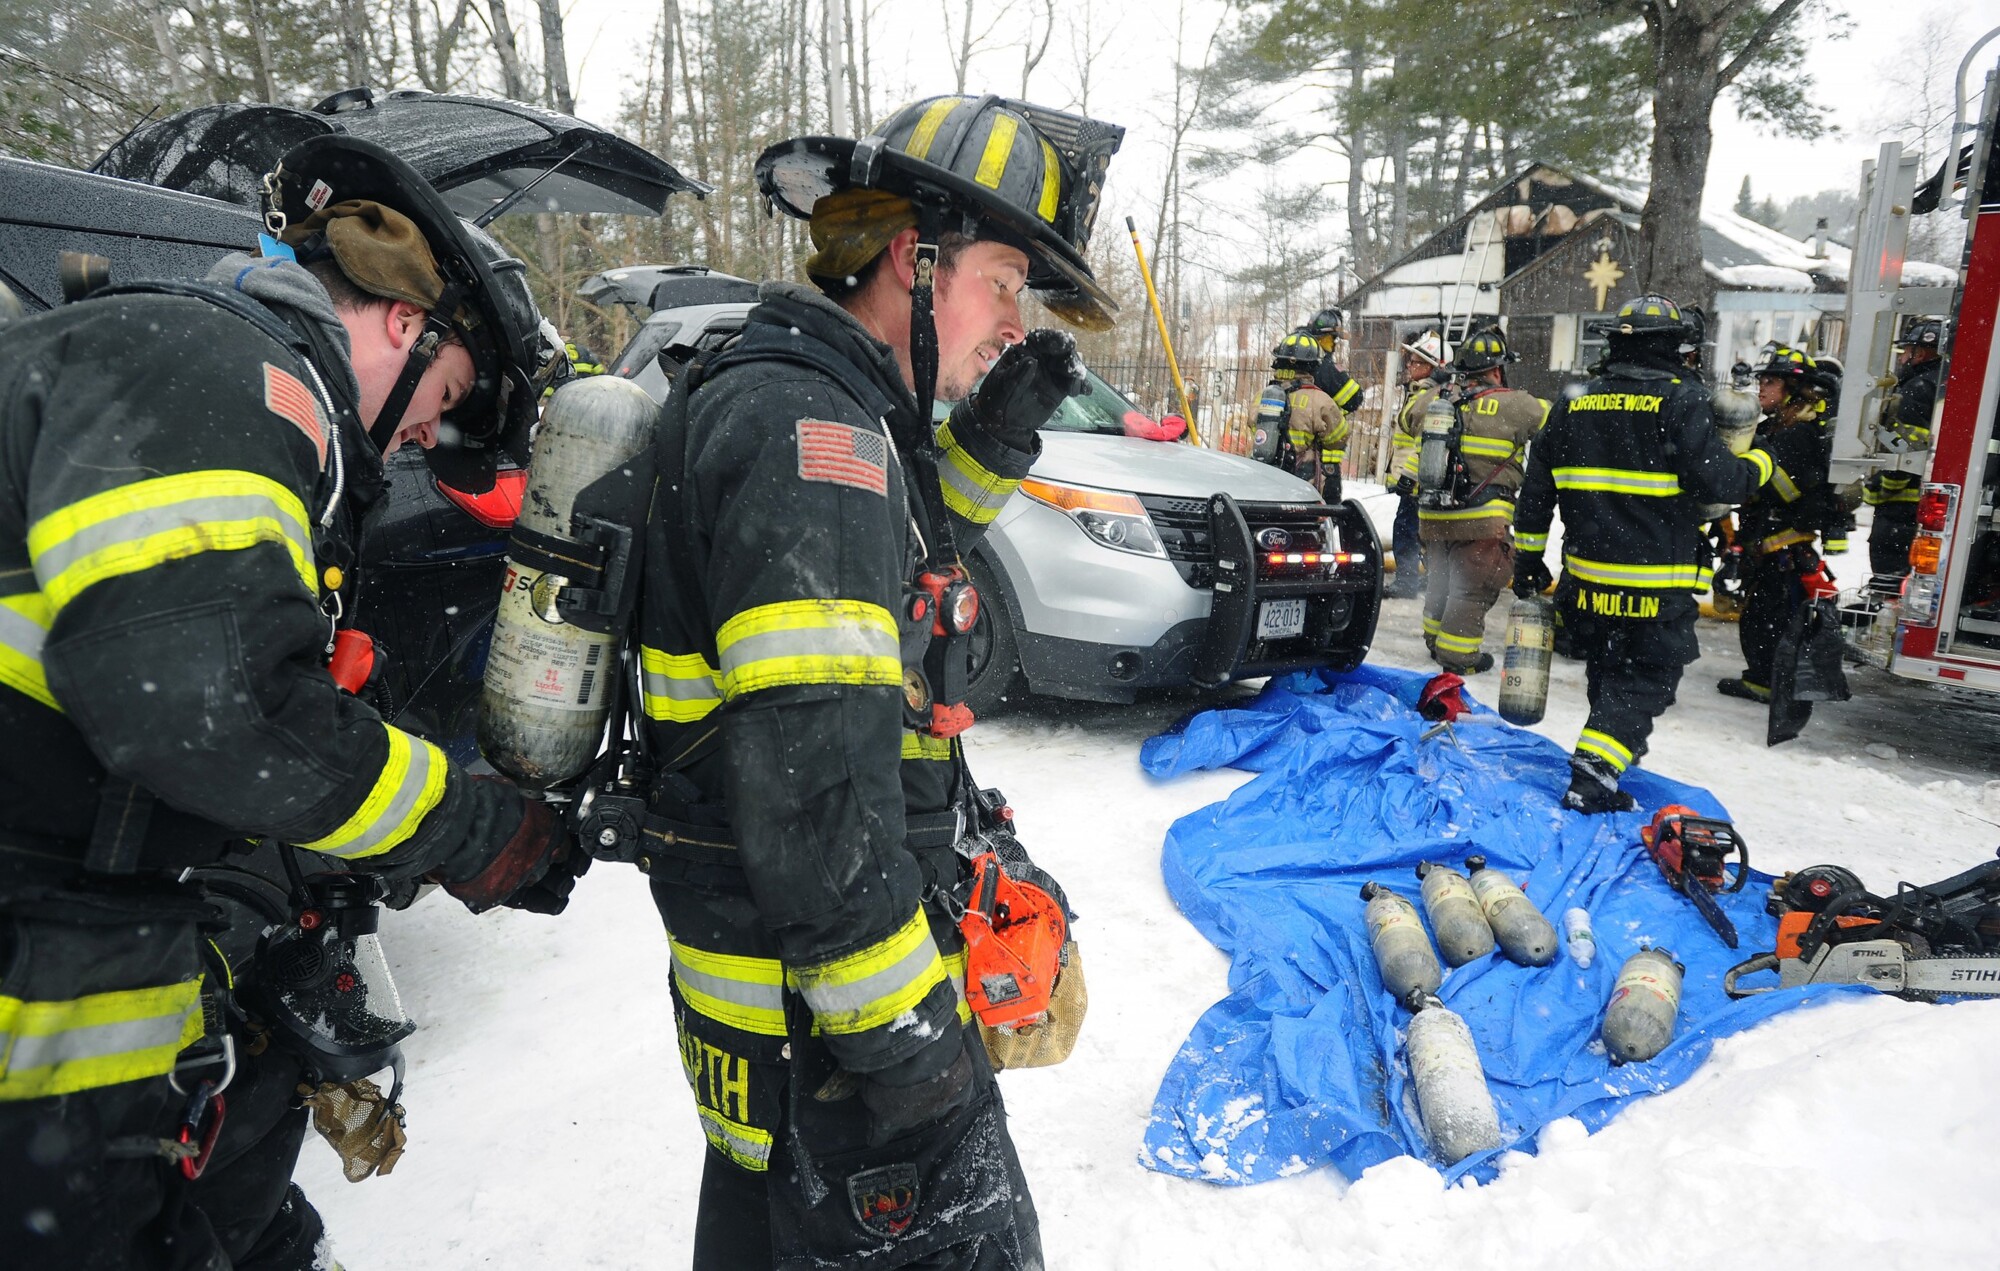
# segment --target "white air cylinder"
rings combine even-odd
[[[1497,1114],[1468,1025],[1434,998],[1428,998],[1412,1018],[1406,1032],[1406,1050],[1425,1134],[1439,1159],[1449,1165],[1475,1153],[1496,1149],[1502,1144]]]

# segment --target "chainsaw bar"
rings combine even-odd
[[[1912,957],[1909,948],[1894,938],[1823,945],[1811,960],[1780,957],[1774,953],[1761,954],[1737,966],[1725,976],[1724,987],[1729,996],[1739,998],[1757,993],[1812,984],[1861,984],[1881,992],[1918,999],[1940,996],[2000,997],[2000,957],[1976,955],[1929,957]],[[1770,969],[1778,973],[1778,984],[1757,987],[1738,987],[1738,977]]]
[[[1728,947],[1734,949],[1739,948],[1739,936],[1731,920],[1722,910],[1712,894],[1697,880],[1683,875],[1680,889]]]

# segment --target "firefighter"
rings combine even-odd
[[[1586,813],[1629,810],[1634,802],[1618,785],[1624,772],[1643,755],[1654,721],[1672,702],[1683,668],[1698,656],[1695,594],[1707,590],[1711,573],[1697,509],[1708,503],[1741,504],[1773,475],[1773,460],[1759,449],[1734,457],[1716,434],[1707,390],[1686,373],[1678,346],[1692,329],[1673,300],[1649,293],[1626,303],[1613,320],[1592,326],[1607,336],[1607,355],[1599,373],[1556,407],[1531,449],[1516,516],[1514,590],[1520,596],[1536,595],[1553,580],[1543,558],[1554,513],[1560,508],[1564,525],[1564,572],[1555,598],[1565,640],[1586,662],[1590,715],[1573,753],[1564,806]]]
[[[1273,352],[1269,379],[1260,394],[1257,408],[1252,457],[1286,471],[1292,471],[1297,463],[1297,454],[1291,442],[1288,428],[1289,400],[1300,382],[1300,372],[1283,342]]]
[[[1386,484],[1399,501],[1392,527],[1392,549],[1396,563],[1393,581],[1383,589],[1385,598],[1413,598],[1423,594],[1423,557],[1420,522],[1415,498],[1418,438],[1422,415],[1435,391],[1448,381],[1445,346],[1439,333],[1433,329],[1402,345],[1403,403],[1397,412]]]
[[[1871,589],[1894,595],[1900,591],[1901,581],[1911,570],[1908,555],[1916,534],[1916,513],[1923,477],[1923,455],[1931,446],[1931,426],[1939,384],[1942,323],[1926,317],[1907,326],[1896,343],[1899,353],[1895,388],[1885,402],[1878,431],[1883,451],[1899,456],[1896,468],[1876,470],[1863,484],[1863,501],[1874,510],[1869,546]]]
[[[1828,379],[1808,353],[1780,344],[1756,370],[1761,418],[1752,446],[1769,455],[1775,467],[1769,480],[1740,511],[1738,534],[1742,547],[1742,608],[1738,633],[1746,665],[1741,676],[1721,679],[1717,687],[1723,694],[1763,703],[1769,702],[1773,655],[1778,641],[1806,596],[1802,578],[1819,570],[1820,558],[1812,545],[1833,517],[1828,477],[1832,454],[1832,438],[1826,406]]]
[[[1478,332],[1460,346],[1451,368],[1461,387],[1454,390],[1461,428],[1450,488],[1438,491],[1418,490],[1417,499],[1424,553],[1429,562],[1422,628],[1431,657],[1445,670],[1465,674],[1483,673],[1494,665],[1493,655],[1481,650],[1487,613],[1511,581],[1513,555],[1510,534],[1527,449],[1548,416],[1549,404],[1531,394],[1504,386],[1504,365],[1514,359],[1498,329]]]
[[[434,746],[388,725],[330,677],[326,658],[355,593],[356,523],[383,487],[383,455],[411,442],[427,447],[438,476],[466,489],[488,488],[498,452],[523,449],[542,383],[561,361],[527,293],[522,268],[458,218],[408,165],[367,143],[337,133],[301,143],[267,179],[269,242],[262,257],[227,256],[205,280],[133,285],[10,325],[0,352],[0,729],[8,744],[0,775],[0,1219],[10,1267],[228,1267],[250,1242],[272,1257],[237,1266],[307,1266],[316,1216],[282,1199],[303,1116],[295,1113],[244,1185],[266,1180],[283,1213],[221,1242],[182,1184],[230,1099],[199,1100],[257,1061],[204,1023],[234,1013],[232,971],[204,957],[216,913],[184,880],[256,838],[407,889],[429,877],[476,911],[501,905],[556,913],[585,862],[551,813],[501,781],[471,779]],[[364,981],[358,992],[299,1024],[307,1031],[369,1021]],[[235,1219],[255,1198],[213,1197]]]
[[[1333,400],[1335,405],[1348,415],[1358,412],[1364,402],[1365,392],[1361,385],[1339,366],[1335,358],[1338,344],[1346,337],[1343,311],[1336,306],[1326,306],[1317,311],[1300,330],[1315,340],[1322,352],[1322,358],[1314,370],[1314,383]]]
[[[737,345],[691,370],[684,408],[669,402],[659,441],[660,488],[682,491],[650,517],[639,617],[646,740],[663,767],[648,808],[646,869],[667,929],[681,1049],[709,1146],[696,1225],[695,1266],[1038,1267],[1037,1219],[1005,1125],[997,1086],[957,984],[967,956],[954,919],[968,786],[956,733],[971,721],[961,697],[976,603],[957,561],[1001,511],[1041,448],[1037,430],[1064,397],[1088,391],[1072,338],[1054,331],[1023,332],[1017,297],[1029,287],[1062,319],[1101,330],[1116,312],[1083,256],[1105,170],[1123,129],[1001,98],[944,96],[906,106],[861,141],[810,137],[776,144],[758,159],[755,179],[780,210],[810,222],[809,286],[768,283]],[[960,402],[933,430],[932,400]]]
[[[1319,342],[1302,330],[1287,334],[1274,352],[1274,368],[1288,367],[1295,373],[1285,404],[1284,431],[1291,458],[1290,470],[1319,489],[1327,502],[1338,503],[1342,498],[1341,472],[1349,426],[1346,413],[1316,381],[1316,372],[1325,360]]]

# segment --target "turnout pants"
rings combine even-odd
[[[311,1117],[295,1095],[303,1076],[303,1064],[282,1050],[271,1046],[253,1055],[239,1034],[237,1075],[226,1091],[228,1113],[212,1159],[200,1179],[188,1185],[188,1201],[207,1218],[234,1271],[313,1271],[324,1228],[320,1217],[298,1186],[290,1182]]]
[[[1513,552],[1511,544],[1503,538],[1458,541],[1426,541],[1429,558],[1424,605],[1423,626],[1426,644],[1434,660],[1447,671],[1465,671],[1473,666],[1480,652],[1487,615],[1512,577]]]
[[[1812,561],[1799,559],[1793,548],[1745,558],[1743,569],[1743,608],[1739,622],[1739,636],[1745,663],[1744,680],[1754,687],[1768,690],[1772,682],[1773,660],[1776,647],[1793,617],[1806,600],[1801,574],[1811,568]]]
[[[1876,575],[1900,577],[1910,573],[1909,552],[1916,535],[1916,508],[1911,504],[1885,505],[1876,507],[1869,537],[1869,561],[1871,571]]]
[[[178,1169],[160,1153],[159,1144],[177,1139],[187,1098],[171,1089],[167,1077],[180,1051],[203,1035],[197,921],[206,908],[176,897],[85,893],[39,888],[0,891],[0,1232],[0,1261],[13,1271],[230,1271],[207,1218],[190,1203]]]
[[[1655,720],[1673,704],[1683,669],[1700,655],[1695,626],[1699,607],[1688,592],[1651,596],[1601,591],[1579,583],[1566,574],[1556,595],[1558,615],[1573,654],[1584,659],[1590,713],[1574,753],[1621,774],[1643,757]],[[1657,617],[1618,616],[1630,612],[1649,612],[1657,605]]]

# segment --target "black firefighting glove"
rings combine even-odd
[[[500,905],[553,916],[563,911],[576,881],[589,867],[590,856],[578,849],[566,824],[547,804],[525,797],[508,782],[493,778],[475,777],[469,793],[483,805],[474,815],[469,847],[493,843],[507,823],[513,826],[496,851],[488,853],[471,876],[440,878],[443,888],[477,914]]]
[[[1527,598],[1544,593],[1554,580],[1553,576],[1541,555],[1518,552],[1515,559],[1512,591],[1518,598]]]
[[[860,1094],[869,1114],[869,1137],[871,1146],[881,1146],[915,1130],[945,1121],[969,1103],[972,1091],[972,1069],[964,1044],[965,1032],[952,1020],[946,1032],[908,1060],[866,1076]]]
[[[1397,481],[1391,486],[1391,492],[1400,497],[1414,497],[1418,487],[1416,479],[1408,474],[1398,475]]]
[[[1030,331],[1023,342],[1007,347],[972,396],[953,411],[953,423],[966,422],[1016,450],[1036,451],[1039,431],[1064,399],[1088,393],[1088,380],[1074,340],[1068,333],[1050,329]]]
[[[1322,498],[1324,502],[1330,505],[1339,504],[1342,500],[1342,478],[1340,469],[1336,466],[1323,468]]]

